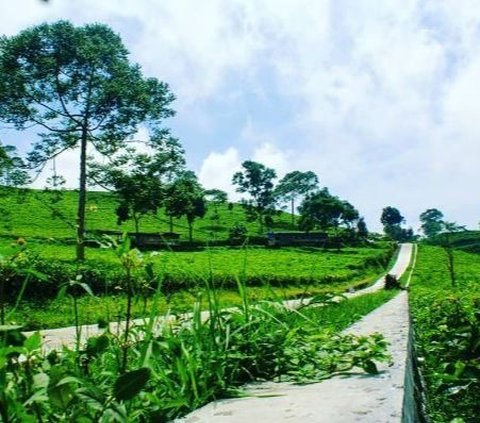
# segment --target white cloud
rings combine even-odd
[[[222,153],[212,152],[206,157],[201,166],[198,177],[199,177],[199,181],[206,189],[220,189],[228,193],[230,201],[236,201],[241,197],[235,190],[231,183],[232,178],[234,173],[241,170],[241,162],[237,148],[231,147]]]
[[[54,161],[50,160],[45,166],[32,185],[33,188],[42,189],[47,186],[47,179],[56,174],[65,178],[65,188],[74,189],[78,189],[79,185],[79,148],[68,150],[58,156]]]
[[[275,168],[279,174],[295,169],[316,171],[323,185],[357,205],[371,227],[378,229],[381,208],[387,205],[397,206],[415,228],[419,213],[430,207],[442,208],[449,219],[475,226],[480,217],[474,199],[480,174],[477,163],[480,151],[480,120],[475,96],[480,89],[480,11],[477,0],[452,1],[448,0],[365,0],[298,1],[284,0],[205,0],[200,4],[192,0],[169,2],[112,0],[63,2],[53,1],[47,6],[36,0],[19,0],[3,5],[0,26],[5,33],[11,34],[28,25],[48,19],[68,18],[77,23],[96,21],[106,22],[122,35],[135,60],[143,66],[145,73],[170,82],[178,97],[176,122],[179,129],[190,127],[189,140],[193,146],[198,131],[217,137],[218,147],[196,152],[197,156],[207,155],[200,168],[200,179],[203,184],[233,192],[229,182],[234,171],[239,169],[241,154]],[[238,134],[226,138],[222,115],[214,108],[222,108],[226,115],[238,115]],[[258,112],[263,101],[267,106]]]
[[[252,158],[253,160],[263,164],[268,167],[272,168],[277,172],[277,177],[281,178],[290,170],[290,166],[288,160],[288,155],[283,151],[278,148],[273,144],[268,142],[261,145],[254,150]]]

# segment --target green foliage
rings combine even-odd
[[[5,186],[19,186],[27,184],[29,181],[29,177],[24,162],[16,153],[16,147],[8,145],[2,145],[0,142],[0,185]]]
[[[98,23],[77,27],[66,21],[60,21],[52,24],[46,23],[24,30],[15,36],[1,38],[0,45],[0,119],[15,126],[20,131],[32,125],[39,126],[42,132],[38,133],[39,140],[29,155],[31,165],[38,167],[66,150],[80,147],[80,170],[77,220],[77,260],[84,260],[84,243],[86,194],[87,144],[96,149],[100,154],[110,155],[125,147],[127,139],[136,133],[141,122],[157,129],[161,120],[172,115],[173,111],[167,107],[174,99],[167,85],[153,78],[144,78],[138,65],[131,64],[128,59],[128,53],[121,40],[108,26]]]
[[[399,210],[391,206],[387,206],[382,210],[381,221],[384,227],[384,231],[387,236],[394,240],[398,242],[407,242],[411,241],[415,238],[412,228],[406,229],[401,227],[401,224],[406,221],[402,215],[401,215]]]
[[[420,215],[421,228],[426,237],[430,238],[438,234],[442,231],[443,227],[442,222],[443,224],[443,213],[437,209],[433,208],[434,209],[428,209],[422,213]]]
[[[247,193],[251,198],[242,200],[247,216],[247,220],[252,221],[257,220],[259,223],[259,230],[262,234],[264,225],[264,217],[273,211],[275,198],[273,192],[273,181],[276,177],[276,173],[274,169],[269,168],[258,162],[247,160],[242,163],[243,171],[237,172],[233,175],[232,183],[237,186],[236,191],[242,193]]]
[[[166,212],[169,216],[178,218],[184,216],[187,221],[189,229],[189,241],[193,242],[193,224],[196,219],[204,217],[207,211],[207,205],[204,191],[193,172],[187,171],[182,174],[168,187],[165,202]]]
[[[192,316],[187,325],[182,319],[160,327],[153,337],[150,321],[132,329],[129,342],[132,351],[130,368],[121,375],[117,358],[123,349],[122,344],[114,334],[108,332],[88,341],[85,351],[73,351],[68,348],[44,356],[40,351],[41,338],[37,333],[14,344],[4,342],[0,347],[0,407],[3,421],[93,421],[97,422],[126,421],[170,421],[214,399],[230,395],[246,382],[269,379],[309,382],[322,380],[338,373],[358,368],[370,373],[376,373],[376,362],[388,361],[385,342],[378,333],[368,337],[342,336],[338,332],[391,297],[381,293],[355,299],[349,304],[327,304],[323,307],[304,307],[301,313],[292,311],[276,303],[265,303],[254,307],[245,300],[242,307],[227,311],[218,309],[215,291],[207,289],[198,295],[208,299],[210,316],[208,320],[202,319],[198,302],[194,307]],[[25,358],[19,362],[19,353]]]
[[[0,228],[0,236],[4,236],[43,239],[50,243],[56,240],[75,244],[75,231],[74,224],[79,195],[77,191],[60,190],[39,191],[35,190],[0,187],[0,205],[5,211]],[[118,206],[118,198],[114,193],[90,191],[87,196],[86,223],[87,231],[122,231],[135,232],[134,222],[130,220],[124,222],[118,227],[115,210]],[[246,225],[250,233],[255,233],[257,229],[257,224],[246,221],[245,214],[241,207],[234,207],[230,210],[227,203],[217,205],[219,222],[212,228],[212,218],[215,214],[215,206],[208,208],[204,218],[196,218],[195,223],[194,239],[203,243],[217,239],[228,239],[229,229],[238,222]],[[148,213],[142,217],[141,223],[142,231],[154,233],[170,231],[170,222],[165,216],[165,210],[162,206],[155,214]],[[188,239],[189,229],[187,219],[183,216],[173,219],[173,231],[181,235],[181,239]],[[282,230],[291,229],[289,215],[282,212],[274,218],[274,227]],[[30,218],[34,215],[35,219]]]
[[[246,239],[248,234],[248,230],[246,226],[244,224],[238,223],[237,223],[230,229],[229,236],[229,240],[234,243],[243,243]]]
[[[388,206],[382,209],[381,222],[386,228],[386,226],[390,226],[399,225],[405,221],[404,217],[403,217],[398,209],[394,207]]]
[[[348,227],[358,220],[359,216],[358,212],[348,201],[342,200],[337,197],[330,194],[327,188],[323,188],[322,190],[306,197],[299,208],[301,216],[299,223],[300,228],[308,232],[316,228],[322,230],[326,230],[330,228],[337,228],[342,225]]]
[[[310,171],[304,172],[294,171],[286,174],[275,188],[273,194],[277,201],[285,202],[286,201],[291,202],[291,209],[292,225],[296,224],[295,223],[294,215],[295,211],[295,200],[300,196],[304,196],[318,188],[318,177],[314,172]]]
[[[480,414],[478,395],[480,388],[480,296],[478,288],[480,281],[480,263],[477,256],[462,252],[454,251],[457,276],[457,285],[452,287],[448,269],[448,262],[441,248],[421,245],[411,285],[410,303],[415,326],[417,351],[421,358],[422,371],[427,384],[427,408],[432,421],[448,422],[455,418],[462,419],[466,422],[474,422]]]
[[[453,249],[461,250],[467,252],[480,254],[480,231],[474,231],[460,230],[462,231],[453,232],[449,234],[442,233],[428,240],[428,243],[435,245],[441,245],[445,244],[447,235],[449,236],[449,243]]]
[[[127,149],[126,152],[115,157],[107,164],[93,164],[88,176],[98,185],[113,190],[118,198],[119,205],[116,210],[118,225],[132,218],[135,225],[135,232],[139,234],[139,225],[140,219],[149,213],[155,215],[159,207],[164,203],[167,184],[171,182],[172,178],[183,170],[184,166],[183,150],[177,140],[170,137],[163,139],[161,133],[153,138],[155,150],[152,154],[141,154],[132,149]]]

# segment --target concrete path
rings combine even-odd
[[[407,292],[402,292],[393,299],[366,316],[344,332],[359,335],[366,335],[375,332],[381,332],[390,344],[389,351],[393,360],[393,366],[379,365],[380,374],[372,376],[361,373],[337,377],[315,384],[300,386],[288,383],[265,383],[247,386],[246,393],[251,396],[245,398],[224,400],[213,402],[181,419],[176,420],[177,423],[258,423],[262,422],[283,423],[346,423],[353,422],[380,423],[401,422],[408,341],[409,321]],[[399,278],[408,267],[412,250],[412,244],[403,244],[397,262],[390,272]],[[367,290],[371,292],[380,289],[383,285],[380,280]]]
[[[39,331],[43,338],[43,350],[48,351],[55,349],[59,350],[64,346],[74,347],[76,340],[76,336],[75,327],[66,327],[64,328],[51,329]],[[408,266],[412,250],[412,244],[402,244],[396,261],[389,273],[400,277]],[[90,336],[97,336],[104,332],[104,329],[99,329],[96,323],[91,325],[81,325],[81,343],[83,344]],[[347,298],[374,292],[383,288],[384,278],[382,277],[369,287],[354,292],[344,294]],[[308,299],[304,300],[290,300],[285,302],[286,306],[294,308],[302,304],[308,303]],[[119,327],[117,323],[110,323],[110,332],[115,333],[122,330],[125,322],[121,322]],[[132,322],[133,325],[139,325],[144,323],[145,319],[137,319]],[[165,323],[165,316],[159,316],[157,324]],[[207,320],[208,312],[203,312],[202,317]],[[188,313],[180,317],[188,318],[190,314]],[[28,336],[35,332],[24,332]],[[170,317],[174,320],[174,315]]]

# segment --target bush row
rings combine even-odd
[[[73,262],[47,259],[34,255],[29,261],[28,266],[20,264],[13,266],[7,260],[0,264],[0,276],[4,284],[4,288],[10,300],[14,301],[21,290],[26,277],[25,267],[30,268],[27,284],[23,294],[23,298],[46,299],[55,297],[62,285],[76,279],[77,275],[82,275],[82,281],[87,283],[94,294],[99,295],[108,294],[114,292],[123,285],[124,273],[120,265],[115,263],[98,260],[90,260],[80,265]],[[277,287],[289,285],[301,286],[315,284],[332,284],[344,282],[354,278],[361,277],[369,270],[378,270],[386,267],[393,253],[392,249],[387,249],[373,257],[367,256],[361,263],[347,265],[343,270],[335,274],[327,274],[320,276],[295,275],[294,271],[288,275],[277,275],[266,270],[260,274],[241,275],[228,272],[205,272],[204,275],[186,271],[156,273],[157,279],[161,280],[163,294],[168,294],[183,290],[195,289],[206,284],[219,288],[236,288],[238,277],[242,278],[248,286],[261,286],[266,284]],[[146,284],[158,283],[140,273],[139,279],[144,278]]]

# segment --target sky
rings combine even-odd
[[[255,160],[275,169],[279,178],[293,170],[314,171],[331,193],[351,202],[365,218],[370,230],[381,230],[380,215],[384,206],[397,206],[411,228],[419,229],[418,215],[429,208],[439,208],[449,220],[477,230],[480,220],[479,197],[480,165],[480,109],[477,105],[480,91],[480,8],[477,0],[148,0],[51,0],[47,3],[39,0],[0,0],[0,34],[11,36],[32,25],[66,18],[78,26],[93,21],[107,24],[120,34],[133,62],[140,63],[144,74],[167,82],[177,98],[173,106],[177,116],[164,122],[185,147],[188,167],[198,174],[204,187],[225,189],[233,200],[239,198],[231,184],[232,176],[244,160]],[[67,178],[69,186],[77,186],[77,152],[73,151],[56,161],[57,170]],[[34,133],[17,134],[0,126],[0,140],[25,152],[36,138]],[[44,173],[35,184],[40,187],[48,175]]]

